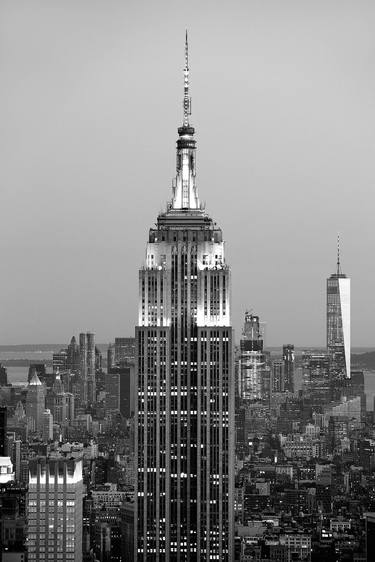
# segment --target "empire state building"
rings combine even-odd
[[[220,560],[231,562],[233,558],[234,416],[234,380],[232,374],[232,332],[230,316],[230,269],[226,263],[222,231],[209,216],[199,201],[196,183],[196,151],[195,130],[189,121],[190,113],[188,47],[186,38],[184,79],[183,124],[178,128],[176,175],[172,188],[172,198],[165,211],[159,215],[155,227],[150,229],[144,264],[139,273],[139,320],[136,329],[137,401],[135,424],[136,462],[135,560],[173,562]]]

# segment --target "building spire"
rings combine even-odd
[[[183,107],[184,113],[183,126],[185,127],[189,126],[189,117],[191,114],[191,99],[189,96],[189,75],[188,52],[188,34],[186,29],[185,44],[185,56],[184,79],[184,90]]]
[[[185,43],[185,60],[184,75],[183,122],[182,126],[178,128],[177,153],[176,168],[177,174],[172,184],[173,196],[172,200],[168,208],[176,210],[201,210],[201,208],[198,196],[195,177],[196,175],[196,142],[194,138],[195,129],[189,123],[189,117],[191,114],[191,99],[189,95],[189,72],[188,49],[188,36],[186,30]]]

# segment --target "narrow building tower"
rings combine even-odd
[[[351,355],[350,334],[350,279],[341,271],[339,238],[338,237],[337,256],[337,266],[336,273],[332,274],[327,280],[327,350],[333,366],[333,370],[338,374],[350,378],[351,373],[350,366]]]
[[[183,126],[178,129],[177,152],[177,174],[173,184],[172,199],[165,212],[158,216],[156,226],[150,229],[144,264],[139,273],[139,322],[136,331],[137,402],[135,435],[137,468],[135,527],[135,559],[145,561],[231,561],[233,549],[234,423],[234,380],[232,376],[232,330],[230,320],[230,271],[225,259],[222,231],[208,215],[199,201],[196,184],[196,150],[195,131],[189,122],[190,113],[188,49],[186,40]]]
[[[43,429],[43,415],[45,408],[45,388],[35,371],[27,389],[26,406],[26,414],[28,422],[28,429],[33,433],[41,433]]]

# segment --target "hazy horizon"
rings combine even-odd
[[[144,256],[148,231],[171,196],[171,181],[175,173],[175,143],[182,116],[184,33],[189,30],[192,109],[191,123],[196,127],[198,192],[210,215],[222,226],[228,262],[232,269],[232,322],[239,340],[245,309],[252,309],[267,325],[267,346],[272,347],[288,342],[300,347],[311,341],[325,346],[325,319],[326,280],[336,267],[336,236],[340,233],[342,270],[352,279],[352,347],[371,347],[373,340],[373,233],[375,118],[375,40],[373,30],[375,3],[361,0],[357,2],[236,1],[229,4],[189,2],[189,11],[182,2],[143,3],[117,0],[77,0],[73,2],[4,0],[0,9],[1,120],[0,149],[1,206],[0,243],[2,274],[0,297],[1,322],[0,343],[68,341],[73,334],[92,329],[99,341],[113,341],[116,336],[132,335],[137,321],[138,271]]]

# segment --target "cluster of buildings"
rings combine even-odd
[[[244,561],[293,560],[362,561],[369,560],[367,533],[374,509],[375,429],[373,412],[366,412],[366,398],[363,372],[352,367],[350,353],[350,280],[342,273],[338,253],[337,270],[327,281],[327,349],[295,352],[293,345],[285,344],[279,352],[268,353],[264,348],[262,325],[257,315],[246,313],[242,338],[235,354],[236,403],[235,414],[236,449],[235,490],[235,560]]]
[[[172,199],[149,232],[145,260],[139,272],[139,316],[134,338],[117,338],[104,359],[92,332],[82,333],[54,355],[51,373],[44,365],[31,365],[27,387],[8,385],[6,369],[0,366],[0,540],[1,561],[52,561],[235,562],[288,562],[341,561],[364,562],[373,558],[375,520],[375,425],[372,412],[367,412],[363,372],[352,368],[350,358],[350,281],[341,271],[339,252],[336,271],[327,281],[327,349],[298,352],[290,342],[273,354],[266,348],[260,316],[246,311],[240,346],[234,347],[230,310],[231,272],[226,260],[223,233],[199,201],[196,183],[196,144],[194,127],[190,123],[189,66],[186,40],[182,126],[178,129],[176,175],[172,187]]]
[[[27,385],[8,385],[6,367],[1,367],[0,397],[2,405],[0,409],[0,561],[51,560],[122,560],[123,553],[133,549],[134,491],[134,338],[116,338],[114,344],[108,346],[107,367],[95,342],[94,333],[79,335],[79,346],[73,336],[68,347],[54,354],[51,371],[45,364],[30,364]]]

